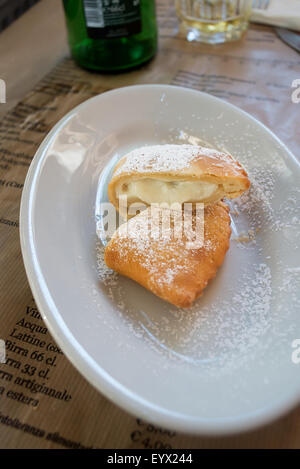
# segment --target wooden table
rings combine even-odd
[[[32,89],[39,80],[56,65],[58,61],[69,54],[62,4],[61,0],[42,0],[1,33],[0,40],[0,53],[1,61],[0,70],[1,78],[5,80],[7,89],[7,104],[0,104],[0,116],[4,115],[7,111],[15,105],[26,93]]]

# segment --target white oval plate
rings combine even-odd
[[[52,335],[70,360],[89,381],[112,401],[134,414],[164,427],[195,433],[225,433],[249,429],[281,414],[300,400],[300,369],[291,358],[297,354],[291,343],[300,336],[299,295],[299,210],[300,202],[299,181],[300,171],[299,164],[284,145],[265,127],[246,113],[215,97],[192,90],[164,85],[143,85],[119,89],[96,96],[75,108],[56,125],[41,145],[30,167],[23,192],[21,208],[21,244],[27,275],[38,307]],[[231,204],[233,234],[230,248],[222,267],[203,295],[190,310],[180,310],[167,304],[133,282],[105,271],[101,243],[97,240],[95,216],[99,178],[102,184],[98,193],[105,200],[106,186],[111,165],[130,149],[141,145],[159,143],[198,143],[202,142],[230,151],[245,166],[252,182],[251,192]]]

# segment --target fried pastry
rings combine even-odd
[[[237,197],[249,188],[250,182],[246,173],[239,163],[229,154],[209,148],[192,145],[178,145],[168,144],[142,147],[134,150],[123,157],[116,166],[108,187],[108,195],[111,203],[118,209],[122,198],[126,197],[127,205],[135,203],[141,203],[147,206],[153,203],[183,204],[187,202],[202,202],[206,204],[212,204],[226,197],[230,199]]]
[[[197,237],[198,232],[196,228],[201,226],[196,218],[202,216],[194,210],[192,214],[192,222],[187,230],[178,231],[179,222],[184,212],[156,207],[149,207],[138,215],[122,225],[113,235],[105,250],[105,261],[108,267],[134,280],[161,298],[179,307],[189,307],[201,295],[203,290],[216,273],[223,261],[228,248],[231,231],[230,224],[229,209],[225,203],[219,202],[215,204],[206,206],[204,210],[204,216],[202,244],[192,239],[191,234]],[[169,216],[169,224],[163,221],[167,219],[166,215]],[[153,231],[153,226],[160,229]],[[156,224],[152,223],[155,218]]]

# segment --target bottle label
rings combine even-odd
[[[140,0],[83,0],[84,11],[88,36],[93,39],[117,38],[127,36],[141,32],[141,21]]]

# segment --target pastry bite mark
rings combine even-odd
[[[167,144],[142,147],[132,151],[123,157],[116,166],[111,180],[108,187],[109,200],[118,208],[120,198],[126,197],[128,205],[138,202],[148,205],[152,203],[175,203],[202,202],[206,204],[212,204],[224,198],[236,198],[249,188],[250,182],[246,173],[238,162],[229,154],[209,148],[192,145],[179,145]]]
[[[200,296],[208,283],[215,275],[222,262],[229,247],[229,241],[231,232],[228,206],[222,202],[218,202],[217,204],[206,206],[204,210],[204,237],[201,247],[190,248],[190,234],[182,230],[182,236],[178,236],[178,216],[182,217],[183,212],[174,211],[157,207],[155,211],[149,207],[120,227],[115,233],[105,249],[105,261],[108,267],[134,280],[159,297],[178,307],[190,307],[195,300]],[[157,236],[151,236],[151,223],[154,216],[163,219],[165,209],[170,212],[170,225]],[[192,231],[195,226],[197,213],[193,211]]]

